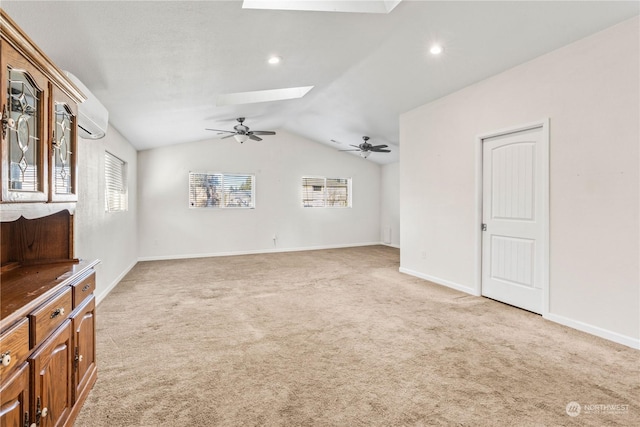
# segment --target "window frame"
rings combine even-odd
[[[353,207],[352,200],[352,177],[344,177],[338,178],[334,177],[318,176],[307,175],[302,177],[301,182],[302,186],[301,202],[303,208],[349,208]],[[330,180],[345,180],[347,192],[346,196],[345,205],[334,205],[336,204],[329,205],[328,202],[329,198],[328,189],[330,188],[326,183]],[[309,204],[309,201],[314,202],[313,198],[304,197],[308,194],[305,190],[305,187],[313,187],[315,192],[315,187],[320,187],[313,182],[313,181],[305,186],[305,180],[322,180],[323,182],[322,186],[323,192],[322,205],[317,205]]]
[[[128,211],[128,162],[110,152],[105,150],[105,212],[111,213],[114,212],[124,212]],[[114,182],[110,182],[110,177],[116,178]]]
[[[211,209],[215,210],[240,209],[256,209],[256,177],[255,173],[240,173],[218,172],[202,172],[190,171],[188,177],[188,201],[189,209]],[[192,196],[194,189],[192,186],[192,175],[203,175],[213,180],[215,176],[220,176],[221,198],[222,202],[218,204],[204,205],[194,205]],[[246,206],[237,206],[229,205],[225,200],[227,196],[227,187],[225,183],[225,177],[231,177],[244,179],[246,181],[247,177],[251,179],[251,190],[235,190],[238,191],[250,191],[250,205]],[[196,198],[195,203],[199,202]],[[218,194],[217,190],[214,194]]]

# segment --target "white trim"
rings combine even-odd
[[[483,171],[482,167],[483,161],[483,155],[482,144],[485,139],[519,132],[537,128],[542,128],[542,139],[540,147],[544,161],[542,162],[541,186],[543,194],[541,198],[542,208],[542,216],[541,221],[544,229],[543,234],[543,258],[544,262],[542,268],[542,288],[543,298],[542,315],[546,316],[549,312],[550,283],[549,278],[550,261],[549,248],[550,221],[549,204],[550,197],[549,168],[549,122],[549,118],[545,118],[538,121],[478,135],[475,142],[476,170],[476,188],[475,192],[476,202],[476,257],[475,270],[476,278],[475,289],[476,295],[481,295],[482,291],[482,233],[481,229],[483,210]]]
[[[546,313],[543,317],[548,320],[589,334],[633,348],[640,350],[640,339],[624,335],[586,323],[556,314],[550,313]]]
[[[96,305],[99,305],[108,295],[120,282],[136,265],[138,261],[136,260],[128,267],[104,290],[99,294],[96,295]]]
[[[464,286],[454,282],[425,274],[409,269],[403,267],[399,267],[399,272],[423,279],[434,283],[440,285],[460,291],[469,294],[476,296],[480,296],[473,287]]]
[[[391,247],[393,248],[400,249],[400,245],[398,245],[387,243],[381,242],[378,244],[385,246]]]
[[[316,246],[293,248],[281,248],[263,249],[243,251],[218,252],[212,253],[190,254],[171,255],[140,257],[139,256],[138,261],[149,261],[166,260],[213,257],[260,254],[286,252],[309,251],[315,250],[334,249],[367,246],[381,245],[381,242],[369,242],[367,243],[361,243],[337,245]]]

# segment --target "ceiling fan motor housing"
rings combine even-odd
[[[230,134],[221,138],[223,139],[228,138],[233,136],[238,142],[242,143],[248,139],[251,139],[257,141],[262,141],[262,139],[256,135],[274,135],[277,133],[273,131],[250,131],[249,127],[243,124],[245,117],[240,117],[236,119],[239,124],[234,126],[234,131],[207,128],[206,130],[216,131],[217,132]]]

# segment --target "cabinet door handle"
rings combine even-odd
[[[41,399],[39,395],[37,398],[35,417],[35,421],[37,421],[30,427],[36,427],[40,426],[41,419],[42,417],[46,417],[48,413],[48,409],[49,408],[45,407],[41,409]]]
[[[7,127],[13,129],[15,125],[15,120],[7,115],[6,105],[4,105],[2,109],[1,121],[2,125],[2,139],[6,138]]]
[[[64,314],[65,311],[63,307],[59,307],[61,308],[57,308],[51,315],[51,317],[52,319],[60,315],[64,315]]]
[[[82,292],[85,292],[90,289],[91,285],[90,287],[90,284],[85,285],[82,289]]]

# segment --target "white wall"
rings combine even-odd
[[[639,21],[637,17],[402,115],[400,177],[401,207],[401,270],[470,292],[476,287],[477,232],[475,188],[476,136],[545,118],[550,118],[550,308],[549,319],[635,347],[640,347],[639,150],[640,86]]]
[[[341,152],[280,130],[277,136],[267,137],[261,142],[250,141],[240,144],[233,139],[213,139],[138,152],[138,255],[142,260],[191,257],[278,250],[289,250],[380,243],[380,166],[360,157]],[[188,175],[189,171],[198,172],[253,173],[256,177],[256,209],[190,209],[188,205]],[[332,208],[301,208],[301,177],[307,176],[352,177],[353,207],[348,209]],[[276,245],[272,239],[277,236]]]
[[[116,129],[110,126],[106,136],[99,140],[78,139],[78,168],[79,194],[75,219],[75,256],[84,259],[100,259],[101,263],[96,267],[96,298],[99,303],[120,280],[137,262],[136,188],[137,160],[136,150],[119,133]],[[129,210],[125,212],[109,213],[105,211],[105,185],[104,162],[105,150],[127,162],[129,189]]]
[[[381,201],[380,214],[381,242],[396,247],[400,247],[400,211],[399,176],[399,162],[388,164],[381,166],[381,187],[380,185]]]

